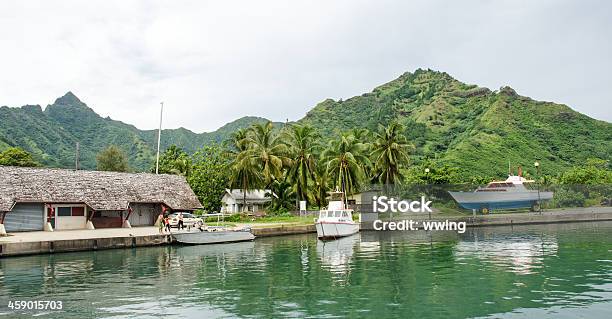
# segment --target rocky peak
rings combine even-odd
[[[63,96],[57,99],[54,103],[56,105],[80,106],[86,106],[79,98],[70,91]]]

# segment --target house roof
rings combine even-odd
[[[273,194],[271,190],[267,189],[258,189],[256,190],[248,190],[246,193],[246,201],[249,203],[263,203],[271,201],[271,197],[266,197],[266,194]],[[226,194],[233,198],[237,202],[241,202],[244,198],[244,192],[240,189],[226,189]]]
[[[130,203],[162,203],[174,210],[188,210],[202,208],[201,204],[183,176],[162,174],[158,175],[146,173],[128,173],[42,168],[28,168],[4,166],[0,167],[0,211],[10,211],[16,202],[69,203],[84,203],[96,210],[125,210]]]

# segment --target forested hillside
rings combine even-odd
[[[536,101],[519,95],[509,86],[496,91],[459,82],[446,73],[427,70],[418,70],[413,73],[405,73],[397,79],[376,88],[371,92],[342,101],[325,100],[312,109],[301,122],[311,124],[328,136],[332,136],[334,131],[361,128],[375,130],[379,123],[385,125],[394,120],[403,123],[407,128],[409,138],[416,147],[412,162],[419,162],[427,158],[454,166],[470,174],[503,176],[508,170],[508,162],[515,166],[531,167],[535,159],[540,159],[545,169],[552,173],[572,166],[583,164],[587,158],[593,157],[610,160],[612,156],[612,124],[594,119],[573,110],[567,106],[553,103]]]
[[[102,118],[72,93],[68,92],[43,110],[40,106],[24,106],[20,108],[0,107],[0,150],[12,146],[19,146],[33,154],[34,158],[46,165],[57,167],[74,167],[76,142],[80,142],[80,159],[81,167],[87,169],[95,169],[96,154],[109,145],[117,145],[128,154],[130,166],[137,171],[148,171],[153,164],[156,148],[157,130],[140,130],[132,125],[106,118]],[[192,152],[203,145],[227,139],[232,132],[240,128],[247,127],[256,122],[265,122],[265,119],[254,117],[244,117],[221,127],[218,131],[198,134],[184,128],[163,130],[161,146],[162,150],[174,144],[179,145],[188,152]]]
[[[379,124],[386,125],[395,120],[407,126],[407,138],[416,146],[410,157],[413,164],[429,160],[453,166],[470,175],[501,176],[506,173],[509,161],[514,165],[530,166],[537,158],[548,173],[563,170],[575,165],[581,165],[589,158],[612,159],[612,124],[593,119],[564,105],[533,100],[519,95],[510,86],[494,91],[489,89],[463,83],[442,72],[427,70],[417,70],[376,88],[371,92],[342,101],[326,100],[318,104],[298,123],[313,125],[326,141],[340,132],[362,128],[375,131]],[[147,170],[152,166],[156,143],[156,130],[140,130],[129,124],[101,117],[70,92],[44,108],[29,105],[18,108],[0,107],[0,151],[10,146],[19,146],[32,153],[37,160],[48,166],[73,167],[75,143],[80,142],[82,168],[94,169],[96,153],[111,144],[119,145],[128,155],[131,168],[141,171]],[[235,131],[266,119],[254,117],[243,117],[222,127],[214,132],[198,134],[183,128],[163,130],[162,150],[174,144],[191,153],[204,145],[225,140]]]

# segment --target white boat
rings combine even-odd
[[[487,212],[496,209],[508,209],[533,207],[538,203],[544,200],[549,200],[553,198],[553,193],[531,189],[527,189],[524,184],[533,182],[522,177],[519,172],[519,176],[511,175],[504,181],[496,181],[490,182],[486,187],[480,187],[472,192],[449,192],[451,196],[455,199],[460,206],[466,209],[473,209]]]
[[[198,245],[203,244],[210,244],[223,243],[247,241],[255,240],[255,236],[251,233],[249,229],[235,230],[217,229],[219,228],[209,227],[209,229],[200,231],[198,230],[185,232],[173,233],[172,236],[177,242],[184,244]]]
[[[353,210],[347,208],[341,192],[332,192],[327,209],[320,210],[319,217],[315,221],[318,239],[334,239],[351,235],[359,232],[359,223],[353,220]]]

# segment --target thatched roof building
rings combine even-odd
[[[187,183],[184,177],[176,175],[158,175],[146,173],[128,173],[42,168],[29,168],[0,166],[0,211],[11,211],[15,203],[83,203],[95,211],[112,211],[127,210],[130,203],[156,203],[163,204],[174,210],[190,210],[202,208],[201,203]]]

